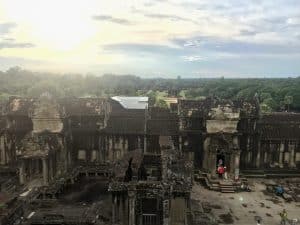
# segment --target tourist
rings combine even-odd
[[[218,164],[218,166],[222,166],[223,164],[223,160],[221,159],[219,159]]]
[[[224,168],[221,164],[221,166],[219,166],[217,170],[219,177],[220,178],[222,178],[224,173]]]
[[[224,179],[227,180],[228,178],[227,168],[228,167],[224,166]]]
[[[284,210],[280,213],[281,221],[281,225],[286,225],[287,223],[287,213],[285,209],[282,209]]]

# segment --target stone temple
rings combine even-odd
[[[220,159],[226,166],[229,178],[238,183],[242,177],[258,175],[264,177],[287,176],[291,177],[299,175],[300,169],[300,114],[287,112],[261,113],[258,100],[238,102],[213,98],[208,98],[201,100],[189,100],[179,99],[168,108],[149,107],[147,97],[77,98],[56,99],[48,93],[44,93],[38,98],[29,98],[11,97],[0,109],[0,161],[1,203],[0,224],[13,224],[17,221],[21,224],[96,224],[152,225],[161,224],[167,225],[195,224],[195,216],[192,210],[190,196],[196,170],[206,175],[206,181],[213,180],[216,176],[216,169]],[[92,182],[103,182],[104,187],[102,193],[105,205],[95,202],[91,204],[66,204],[67,195],[83,178]]]

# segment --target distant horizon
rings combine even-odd
[[[4,73],[12,69],[16,68],[25,71],[27,71],[38,74],[44,74],[56,76],[81,76],[85,77],[86,76],[94,76],[98,77],[105,76],[133,76],[138,77],[142,79],[178,79],[180,76],[180,79],[223,79],[221,78],[228,79],[295,79],[300,78],[300,75],[283,75],[279,76],[265,75],[235,75],[229,76],[231,75],[225,76],[216,74],[214,75],[198,75],[193,76],[185,75],[187,76],[182,75],[170,76],[172,75],[156,76],[151,76],[135,74],[120,74],[108,72],[100,74],[98,73],[88,72],[84,73],[64,72],[57,72],[33,70],[28,69],[20,67],[21,66],[13,66],[5,70],[0,70],[0,72]]]
[[[300,0],[247,0],[243,1],[229,0],[218,1],[204,0],[155,0],[125,1],[113,0],[109,1],[101,0],[78,1],[66,0],[29,0],[16,2],[9,0],[0,0],[0,70],[5,70],[13,66],[18,65],[29,70],[60,73],[129,74],[138,74],[143,77],[175,77],[179,76],[200,77],[213,77],[217,76],[232,77],[295,77],[300,75]]]

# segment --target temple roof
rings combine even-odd
[[[34,99],[30,98],[12,97],[9,100],[7,107],[7,112],[9,115],[13,115],[28,116],[31,108],[33,107]]]
[[[262,139],[281,139],[283,140],[300,139],[300,129],[299,125],[270,125],[264,124],[260,126],[260,131],[262,135]]]
[[[161,119],[152,119],[147,121],[147,133],[151,135],[166,135],[164,136],[178,135],[179,126],[177,120]]]
[[[68,98],[70,99],[65,99],[61,100],[61,104],[64,105],[66,115],[72,116],[77,115],[89,116],[94,115],[104,115],[108,109],[108,103],[107,99],[103,98]]]
[[[261,118],[258,122],[258,126],[257,129],[261,132],[263,140],[264,139],[300,139],[300,113],[299,113],[278,112],[276,113],[263,114]]]
[[[179,128],[178,121],[178,117],[176,113],[171,113],[168,109],[156,107],[151,107],[153,108],[149,108],[149,110],[146,128],[147,126],[147,133],[151,135],[168,135],[166,136],[173,135],[177,135],[178,133]]]
[[[104,132],[114,134],[144,134],[145,128],[144,122],[144,118],[142,117],[135,117],[137,118],[131,117],[110,117],[110,118],[107,123],[107,125],[103,130]]]
[[[263,114],[260,121],[262,123],[282,123],[291,122],[296,123],[300,123],[300,113],[296,113],[282,112],[272,112],[274,113]]]

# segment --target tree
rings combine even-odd
[[[155,106],[163,108],[168,108],[168,106],[166,102],[167,101],[162,100],[164,99],[159,99],[156,103],[156,105]]]
[[[45,80],[37,83],[35,85],[28,89],[27,94],[28,96],[33,97],[39,97],[42,93],[47,92],[56,97],[64,97],[65,95],[65,94],[61,87],[56,83],[49,81]]]
[[[265,104],[273,111],[275,111],[279,106],[279,104],[275,103],[277,102],[273,100],[275,99],[269,98],[265,99],[263,102],[263,104]]]
[[[288,111],[290,111],[290,106],[293,102],[293,97],[289,95],[286,95],[284,99],[285,104],[288,106]]]

